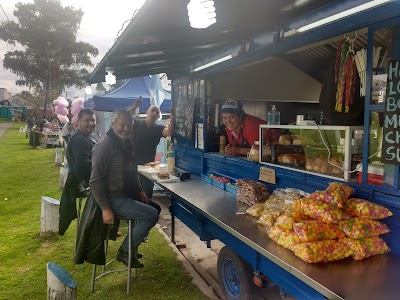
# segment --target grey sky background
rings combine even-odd
[[[81,41],[87,42],[97,47],[99,51],[99,55],[92,59],[95,65],[101,60],[113,44],[118,32],[122,27],[124,21],[131,18],[135,9],[140,8],[146,0],[115,0],[111,1],[99,0],[61,0],[62,6],[73,6],[76,8],[82,8],[84,15],[82,20],[80,29],[78,31],[77,39]],[[15,94],[24,90],[28,90],[28,87],[21,87],[14,85],[18,77],[4,69],[2,63],[6,52],[11,51],[15,48],[0,40],[0,88],[6,88],[8,92]],[[33,2],[33,0],[0,0],[2,7],[10,20],[16,20],[13,14],[16,3],[20,2],[24,3]],[[68,89],[68,98],[81,97],[85,97],[84,89]],[[0,8],[0,23],[8,19]],[[124,27],[125,29],[129,22],[127,22]],[[93,90],[96,85],[92,85]]]

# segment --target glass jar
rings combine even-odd
[[[260,150],[259,141],[255,141],[253,145],[248,153],[248,158],[253,161],[258,162],[259,162],[259,152]]]

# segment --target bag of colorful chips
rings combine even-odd
[[[289,229],[292,230],[293,228],[293,224],[304,220],[308,220],[310,219],[308,216],[304,215],[297,211],[290,211],[292,212],[287,212],[283,214],[278,217],[275,223],[275,225],[285,229]]]
[[[355,239],[347,238],[339,239],[339,242],[343,243],[350,247],[353,253],[352,256],[354,260],[360,260],[376,255],[385,253],[390,252],[390,248],[387,245],[384,240],[377,236],[373,236],[368,238],[362,239]]]
[[[329,191],[334,191],[338,188],[343,190],[345,194],[346,199],[348,199],[354,192],[353,188],[343,183],[337,182],[333,182],[332,181],[326,190]]]
[[[379,220],[377,219],[381,219],[394,215],[391,211],[385,207],[371,202],[363,199],[351,198],[345,202],[343,210],[349,215],[352,216],[365,218]]]
[[[300,243],[302,243],[301,242],[298,236],[293,230],[289,230],[281,228],[276,226],[272,226],[266,230],[269,237],[274,241],[283,247],[287,249],[292,250],[294,246]]]
[[[347,198],[346,197],[344,190],[340,188],[338,188],[334,191],[321,191],[315,192],[310,194],[309,197],[310,198],[329,204],[331,204],[339,208],[342,208]]]
[[[339,222],[339,228],[344,231],[347,236],[354,239],[360,239],[369,237],[376,236],[390,232],[389,228],[384,224],[376,220],[367,219],[363,218],[356,217],[350,219]]]
[[[304,261],[309,263],[313,263],[333,261],[339,260],[349,256],[353,253],[348,246],[335,240],[326,240],[322,241],[310,242],[299,244],[293,247],[293,251],[295,255]]]
[[[299,237],[302,242],[308,242],[324,240],[331,240],[339,238],[343,238],[346,236],[344,232],[339,229],[338,225],[334,224],[328,224],[320,221],[310,220],[306,221],[298,222],[293,225],[294,230]]]
[[[303,198],[295,202],[293,208],[301,213],[310,217],[313,219],[321,221],[327,223],[338,223],[342,220],[350,217],[339,209],[332,205],[312,199]]]

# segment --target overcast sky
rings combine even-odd
[[[121,28],[125,20],[127,20],[131,18],[135,9],[140,8],[146,0],[115,0],[109,1],[87,0],[61,0],[62,6],[73,6],[76,8],[82,8],[84,13],[80,28],[78,32],[77,39],[81,41],[89,43],[97,47],[99,51],[99,55],[92,60],[95,65],[100,61],[113,44],[118,32]],[[21,87],[14,85],[17,77],[10,72],[3,69],[3,63],[4,55],[7,51],[11,51],[13,48],[0,40],[0,88],[6,88],[8,92],[14,94],[24,90],[28,90],[28,87]],[[17,21],[13,14],[16,2],[28,3],[34,0],[0,0],[0,3],[9,19]],[[84,97],[84,89],[80,90],[70,90],[68,94],[68,98],[80,97]],[[0,23],[8,19],[0,8]],[[125,29],[129,22],[124,25]]]

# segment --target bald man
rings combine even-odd
[[[135,119],[133,123],[133,130],[130,138],[133,146],[133,152],[137,158],[138,164],[142,165],[155,160],[156,149],[162,137],[172,136],[174,132],[174,113],[171,109],[170,123],[167,127],[157,124],[156,122],[161,116],[160,108],[155,105],[151,105],[147,111],[145,120],[139,120]],[[144,191],[149,199],[151,199],[153,194],[154,183],[139,173],[139,177]],[[141,99],[137,99],[136,103],[127,109],[133,114],[141,104]]]

